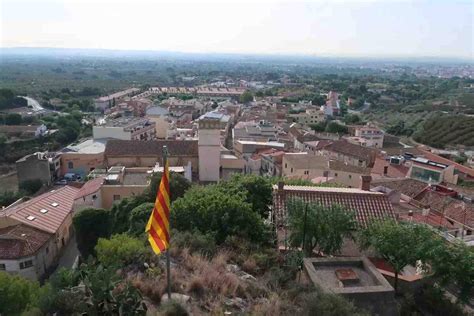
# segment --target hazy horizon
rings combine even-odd
[[[469,1],[450,1],[446,0],[424,1],[344,1],[282,2],[269,0],[253,1],[219,1],[203,2],[135,0],[131,2],[104,0],[96,1],[56,0],[38,1],[26,0],[3,0],[0,5],[2,19],[0,48],[88,49],[96,50],[212,54],[247,54],[252,55],[369,58],[417,58],[421,57],[472,60],[474,55],[473,44],[473,27],[474,5]]]

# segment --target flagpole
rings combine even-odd
[[[169,245],[168,248],[166,251],[166,259],[167,279],[167,287],[168,299],[171,300],[171,281],[170,266],[170,262]],[[167,165],[167,158],[168,152],[167,147],[165,144],[163,147],[163,173],[165,173],[165,169]]]

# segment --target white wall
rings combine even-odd
[[[220,129],[200,129],[199,132],[198,144],[199,150],[199,181],[212,181],[216,182],[219,181],[220,175],[220,149],[221,145],[220,140]]]

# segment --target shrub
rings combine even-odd
[[[19,189],[25,192],[30,195],[34,194],[40,190],[43,185],[42,181],[39,179],[31,179],[33,180],[28,180],[22,181],[19,185]]]
[[[131,210],[129,217],[129,226],[128,233],[135,236],[139,236],[144,234],[146,225],[149,219],[154,207],[153,203],[148,202],[140,205]]]
[[[210,234],[214,235],[216,243],[223,243],[228,236],[239,236],[257,242],[263,242],[266,236],[265,232],[266,228],[261,217],[252,210],[252,205],[245,201],[245,194],[230,194],[217,185],[211,185],[204,187],[193,187],[181,198],[177,199],[172,205],[171,216],[171,226],[179,230],[186,231],[194,231],[196,229],[205,234]]]
[[[5,315],[13,315],[18,314],[35,306],[38,301],[38,293],[40,288],[38,283],[26,279],[17,275],[11,275],[5,272],[0,272],[0,314]]]
[[[100,238],[95,248],[98,260],[105,266],[115,265],[118,266],[122,266],[141,260],[147,252],[143,241],[129,236],[125,234],[117,234],[119,235],[114,235],[109,239]]]
[[[77,247],[80,252],[82,257],[86,258],[90,255],[94,255],[94,248],[96,245],[99,238],[109,236],[110,224],[110,216],[107,210],[90,208],[81,211],[74,216],[73,223],[76,234]]]
[[[194,252],[198,252],[206,256],[212,256],[216,251],[216,244],[214,238],[211,234],[203,234],[198,231],[187,231],[181,232],[174,229],[171,234],[171,243],[172,247],[181,248],[183,249],[186,248],[193,253]]]
[[[351,315],[355,316],[370,315],[358,309],[350,302],[346,300],[342,297],[338,295],[319,292],[315,292],[306,296],[303,308],[303,315],[319,315],[330,316]]]

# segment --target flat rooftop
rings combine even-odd
[[[149,120],[146,118],[125,117],[124,117],[119,117],[121,118],[109,119],[105,119],[105,121],[102,121],[102,124],[96,126],[101,127],[125,127],[129,126],[142,124],[144,125],[149,124]]]
[[[64,148],[62,151],[64,153],[72,152],[86,154],[95,154],[102,153],[105,151],[105,147],[107,142],[107,139],[88,139],[74,145],[70,145]]]

